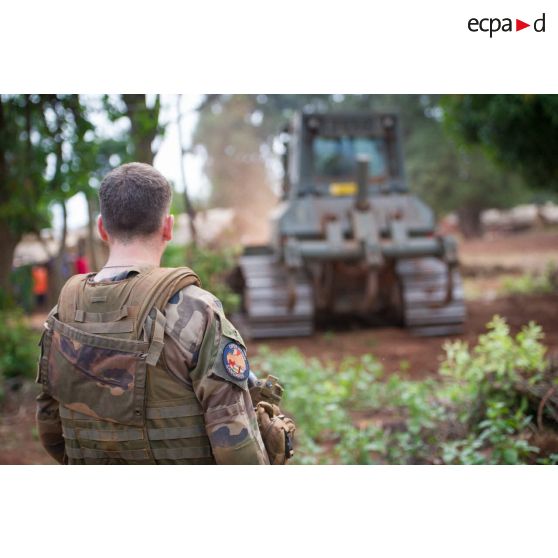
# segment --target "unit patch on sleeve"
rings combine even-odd
[[[234,342],[230,342],[223,348],[223,362],[226,373],[236,380],[245,380],[248,378],[250,370],[248,360],[245,351],[240,345]]]

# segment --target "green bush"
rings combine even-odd
[[[295,463],[321,463],[345,461],[346,456],[352,455],[353,462],[369,462],[368,454],[373,449],[367,446],[370,442],[367,436],[361,433],[359,428],[352,425],[349,409],[357,410],[367,408],[370,401],[378,396],[375,387],[382,375],[382,368],[376,359],[369,354],[358,359],[351,357],[344,360],[337,366],[333,363],[325,364],[315,358],[307,359],[295,348],[279,353],[274,353],[264,346],[252,361],[252,367],[259,376],[270,374],[279,377],[285,389],[284,408],[295,417],[298,427],[296,436],[297,448]],[[332,448],[333,455],[328,455],[327,448]]]
[[[35,378],[39,350],[37,346],[39,335],[30,328],[24,318],[21,312],[15,311],[5,311],[0,313],[0,385],[7,379],[18,377]]]
[[[517,277],[509,277],[505,278],[502,285],[504,293],[511,294],[527,295],[532,294],[541,294],[550,293],[556,290],[556,277],[558,277],[558,266],[554,263],[550,261],[542,273],[527,273]]]
[[[446,356],[440,367],[441,374],[452,380],[447,391],[453,402],[462,409],[461,419],[467,421],[475,420],[475,415],[481,413],[489,400],[503,401],[512,407],[519,406],[518,396],[514,388],[520,377],[534,384],[541,379],[546,367],[546,349],[541,342],[543,335],[541,327],[531,322],[514,337],[510,333],[509,327],[503,318],[496,316],[487,326],[488,331],[479,337],[477,345],[470,351],[467,343],[458,341],[444,345]]]
[[[296,463],[401,463],[510,464],[532,462],[537,459],[538,449],[528,442],[535,419],[526,399],[515,387],[519,380],[535,384],[542,379],[546,365],[546,348],[541,344],[542,330],[538,325],[530,324],[514,337],[504,319],[496,317],[487,325],[487,331],[473,348],[461,341],[445,344],[446,356],[440,367],[441,378],[418,381],[406,380],[395,374],[384,380],[382,366],[372,355],[345,359],[337,365],[306,358],[296,349],[274,354],[264,347],[253,360],[253,368],[258,375],[275,374],[285,386],[284,408],[295,417],[297,425]],[[537,462],[550,463],[557,456],[540,457]]]
[[[533,457],[538,450],[529,444],[526,437],[528,427],[533,420],[525,395],[516,388],[521,380],[535,385],[542,380],[546,369],[546,349],[542,343],[543,333],[541,327],[531,322],[513,337],[505,320],[496,315],[487,326],[488,332],[480,336],[477,344],[472,350],[462,341],[445,344],[446,358],[439,371],[450,380],[440,391],[445,395],[454,411],[457,419],[465,423],[469,433],[466,439],[448,442],[443,449],[443,462],[474,463],[499,463],[512,464],[521,463]]]
[[[232,250],[215,250],[196,247],[192,245],[187,246],[174,244],[170,244],[165,251],[162,260],[162,266],[171,267],[187,266],[194,270],[200,278],[203,287],[219,298],[226,313],[231,313],[238,309],[240,302],[240,297],[230,289],[226,283],[226,277],[236,265],[237,254]]]

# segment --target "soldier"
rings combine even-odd
[[[47,452],[60,463],[77,464],[145,463],[150,464],[282,464],[292,455],[291,440],[295,423],[281,415],[276,399],[262,397],[273,383],[257,381],[249,390],[250,368],[243,339],[225,316],[220,301],[201,287],[196,274],[188,268],[159,268],[159,264],[166,245],[172,237],[173,216],[169,214],[171,190],[165,178],[149,164],[133,163],[120,166],[105,177],[99,191],[101,215],[98,220],[99,235],[109,245],[110,255],[100,272],[72,276],[62,289],[57,306],[51,310],[43,332],[37,381],[43,385],[37,400],[37,422],[40,439]]]

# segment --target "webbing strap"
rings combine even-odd
[[[151,428],[147,429],[149,440],[167,440],[189,438],[207,434],[204,425],[193,425],[195,426],[183,427],[179,427],[159,428],[155,429]]]
[[[90,333],[99,334],[128,333],[134,332],[134,320],[124,320],[110,323],[97,323],[97,322],[73,324],[77,329]]]
[[[156,307],[155,309],[156,315],[154,325],[154,330],[151,343],[147,352],[146,363],[149,365],[156,366],[164,346],[164,335],[166,318]]]
[[[97,313],[99,312],[86,312],[80,309],[75,310],[74,320],[77,322],[113,322],[129,316],[133,317],[133,316],[137,315],[138,307],[134,306],[125,306],[119,310]]]
[[[73,410],[64,406],[65,405],[59,405],[59,413],[61,418],[77,421],[90,421],[95,419],[95,417]],[[116,420],[105,418],[106,421],[113,424],[119,424]]]
[[[86,429],[77,429],[65,427],[63,430],[65,438],[73,440],[78,439],[97,441],[127,441],[140,440],[144,439],[144,435],[143,430],[130,428],[125,430]]]
[[[56,316],[58,313],[58,304],[56,304],[51,310],[49,313],[45,322],[45,324],[47,324],[49,319],[53,316]]]
[[[148,407],[146,410],[146,419],[152,419],[175,418],[195,416],[199,416],[204,413],[198,403],[191,403],[172,407]],[[85,420],[90,421],[92,417],[68,408],[61,404],[59,408],[60,417],[62,418],[74,420]]]
[[[204,413],[199,405],[195,403],[172,407],[150,407],[146,409],[146,419],[173,418],[195,416],[201,415]]]
[[[209,446],[205,446],[201,447],[168,448],[157,448],[151,450],[155,459],[189,459],[209,457],[211,456],[211,450]]]
[[[65,449],[66,454],[73,459],[82,459],[86,458],[97,459],[118,458],[134,460],[149,460],[150,458],[148,451],[144,449],[132,450],[109,451],[87,448],[76,448],[68,446]],[[212,456],[210,446],[202,446],[200,447],[166,448],[161,448],[151,449],[154,459],[189,459],[204,458]]]
[[[80,448],[76,448],[69,446],[66,444],[65,448],[65,452],[68,457],[75,459],[83,459],[83,455]]]
[[[58,303],[58,312],[61,320],[65,322],[72,320],[78,300],[79,292],[82,286],[81,281],[86,279],[87,275],[75,275],[69,278],[63,287],[60,293]]]
[[[68,457],[78,459],[90,458],[97,459],[117,458],[135,460],[150,460],[149,452],[145,449],[112,451],[108,451],[88,448],[80,448],[66,447],[65,450]]]
[[[59,405],[59,413],[61,418],[76,420],[86,420],[91,421],[92,417],[79,412],[68,408],[63,405]]]
[[[116,350],[124,352],[141,353],[145,353],[149,347],[148,343],[140,341],[121,339],[114,339],[90,334],[73,327],[58,320],[52,316],[53,330],[65,336],[82,343],[101,348]]]
[[[98,429],[76,429],[68,427],[63,427],[64,438],[71,440],[81,439],[95,441],[135,441],[144,439],[144,435],[143,430],[139,429],[114,430]],[[150,428],[147,431],[149,440],[167,440],[189,438],[205,435],[206,431],[204,425],[195,425],[184,427]]]
[[[72,440],[76,439],[75,432],[73,428],[66,427],[63,423],[62,425],[63,433],[64,438]]]

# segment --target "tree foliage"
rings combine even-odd
[[[5,299],[9,290],[9,278],[14,250],[22,235],[29,232],[37,233],[50,222],[49,204],[55,202],[62,203],[78,191],[83,178],[83,162],[87,157],[86,134],[92,130],[77,96],[67,95],[1,95],[0,100],[0,206],[2,268],[0,272],[0,287]]]
[[[52,201],[62,201],[77,191],[76,181],[84,152],[74,146],[82,146],[83,137],[90,128],[76,96],[46,95],[16,95],[0,97],[0,174],[2,186],[1,193],[0,217],[7,223],[12,234],[19,236],[24,233],[38,230],[38,226],[48,224],[47,206]]]
[[[443,99],[444,117],[448,130],[459,141],[465,144],[480,146],[483,152],[507,169],[519,172],[532,187],[558,190],[558,161],[556,155],[558,151],[558,95],[519,95],[458,95],[448,96]]]
[[[25,233],[37,233],[50,224],[51,216],[48,208],[57,203],[62,205],[65,223],[65,202],[78,192],[83,192],[90,201],[95,197],[95,189],[104,175],[118,164],[138,159],[153,162],[153,142],[162,132],[158,122],[160,102],[157,95],[149,106],[144,95],[91,97],[74,95],[0,95],[0,305],[5,303],[10,289],[10,274],[15,247]],[[126,119],[128,126],[119,126],[117,133],[106,134],[106,123],[115,122]],[[55,256],[60,260],[65,246],[65,230],[64,226],[60,248]]]
[[[128,144],[128,153],[130,160],[152,164],[154,156],[156,152],[153,148],[153,143],[156,138],[163,135],[164,130],[159,123],[159,115],[161,106],[160,95],[155,95],[151,103],[148,103],[145,95],[141,94],[123,94],[122,99],[126,107],[126,113],[130,121],[130,140]]]

